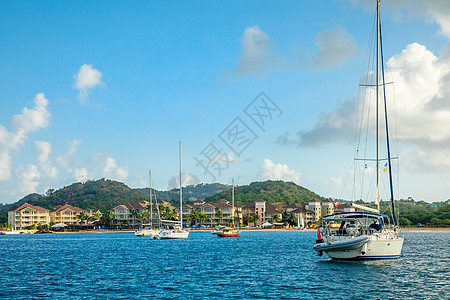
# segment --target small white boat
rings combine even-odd
[[[152,238],[152,239],[156,239],[159,238],[159,234],[161,230],[162,229],[154,228],[153,215],[152,186],[151,171],[149,171],[149,185],[150,215],[150,223],[148,224],[142,224],[143,227],[136,231],[135,234],[137,236],[148,236]],[[159,208],[158,210],[158,217],[160,220]],[[155,197],[155,204],[156,202],[156,195]]]
[[[149,236],[151,237],[158,236],[161,231],[160,229],[151,228],[150,224],[143,224],[144,227],[135,232],[135,235],[138,236]]]
[[[159,233],[159,238],[164,239],[187,239],[189,235],[190,232],[186,230],[182,229],[166,229]]]

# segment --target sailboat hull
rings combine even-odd
[[[323,250],[330,258],[338,260],[360,260],[381,259],[385,259],[400,258],[404,239],[403,236],[395,239],[381,240],[376,240],[370,239],[363,245],[359,249],[335,251],[331,250],[329,251]]]
[[[152,229],[141,229],[135,232],[136,237],[137,236],[149,236],[153,237],[154,236],[158,236],[160,234],[160,230]]]
[[[159,234],[159,238],[164,239],[187,239],[188,237],[190,232],[185,230],[164,230]]]
[[[240,231],[236,230],[232,230],[230,231],[225,231],[214,233],[219,237],[223,237],[221,238],[228,237],[239,237],[240,233]]]

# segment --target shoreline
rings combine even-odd
[[[62,232],[55,231],[50,233],[62,234],[87,233],[133,233],[137,230],[110,230],[107,229],[103,230],[98,230],[66,231],[60,231]],[[252,229],[246,228],[244,229],[240,229],[241,232],[278,232],[287,231],[310,232],[314,232],[318,229],[302,229],[304,230],[278,228],[276,229]],[[401,229],[404,231],[413,232],[427,232],[446,231],[450,231],[450,227],[406,227]],[[35,232],[28,231],[0,231],[0,235],[4,234],[5,235],[35,234]],[[216,229],[194,229],[189,231],[195,233],[203,232],[210,233]]]

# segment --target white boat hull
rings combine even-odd
[[[364,245],[357,249],[352,250],[332,251],[324,251],[327,255],[333,259],[348,260],[355,260],[378,259],[382,259],[397,258],[401,256],[401,254],[404,238],[400,237],[395,239],[391,239],[377,240],[372,237]]]
[[[177,230],[172,229],[168,230],[164,230],[159,234],[159,238],[164,239],[187,239],[189,235],[190,232],[185,230]]]
[[[136,237],[137,236],[148,236],[152,237],[154,236],[158,236],[161,231],[156,229],[141,229],[135,232]]]

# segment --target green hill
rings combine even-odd
[[[264,200],[269,203],[284,202],[288,204],[299,202],[309,201],[313,199],[324,200],[325,198],[311,191],[292,182],[274,181],[268,180],[270,181],[258,182],[254,182],[249,185],[235,187],[235,199],[239,205],[245,205],[260,199]],[[217,194],[207,198],[204,200],[207,201],[216,202],[222,199],[226,199],[231,201],[231,194],[229,190],[227,191],[223,191]]]
[[[104,212],[120,204],[142,201],[143,200],[148,200],[148,197],[137,191],[130,188],[123,183],[115,181],[102,179],[95,181],[88,181],[84,183],[75,183],[56,191],[50,190],[45,194],[34,200],[27,200],[28,203],[46,208],[51,209],[58,205],[62,205],[67,203],[76,207],[83,208],[97,209]]]

